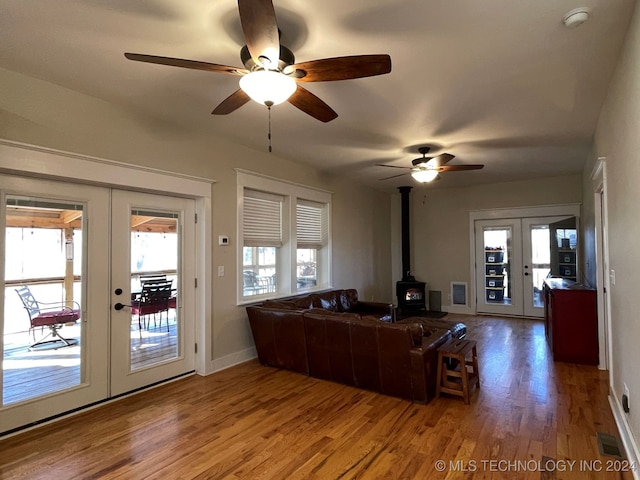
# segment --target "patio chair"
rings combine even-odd
[[[48,346],[51,348],[61,348],[75,345],[79,342],[75,339],[68,339],[63,337],[59,334],[58,330],[68,323],[74,323],[80,318],[81,314],[80,305],[76,302],[40,302],[35,299],[28,286],[22,286],[15,289],[19,296],[30,319],[30,326],[29,331],[33,336],[34,342],[29,348],[30,350],[37,347]],[[46,326],[50,329],[49,333],[36,342],[35,329],[40,326],[41,333]],[[51,336],[51,340],[46,340]]]
[[[168,312],[172,291],[172,280],[163,282],[147,282],[143,284],[141,292],[134,294],[135,298],[132,301],[132,313],[138,315],[138,321],[139,329],[142,329],[141,319],[145,319],[145,325],[147,325],[146,316],[153,314],[155,319],[156,314],[160,313],[160,326],[162,319],[162,312],[167,312],[167,331],[169,331]]]
[[[245,270],[243,273],[243,285],[244,295],[248,295],[261,293],[264,288],[260,283],[258,276],[253,271],[249,270]]]
[[[167,281],[166,274],[147,274],[145,275],[140,275],[139,278],[141,285],[145,284],[146,283],[154,283]]]
[[[167,281],[167,277],[166,274],[148,274],[146,275],[140,275],[139,278],[141,286],[148,283],[162,283]],[[177,298],[175,290],[172,290],[172,294],[169,300],[169,308],[177,309]]]

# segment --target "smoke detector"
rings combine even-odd
[[[584,23],[589,19],[591,14],[591,10],[587,7],[580,7],[570,11],[564,16],[562,21],[566,27],[572,29],[577,27]]]

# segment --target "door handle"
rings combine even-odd
[[[132,305],[127,305],[119,302],[115,304],[114,307],[115,310],[118,311],[122,310],[125,307],[132,307]]]
[[[527,272],[525,272],[524,275],[527,276],[530,274]]]

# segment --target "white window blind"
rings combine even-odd
[[[282,196],[277,195],[250,189],[244,189],[244,196],[243,221],[243,228],[244,246],[259,246],[282,247],[282,206],[284,199]]]
[[[326,244],[327,236],[327,225],[325,211],[325,205],[318,203],[298,199],[296,207],[296,222],[297,248],[320,249]]]

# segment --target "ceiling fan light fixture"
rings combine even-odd
[[[263,105],[276,105],[284,102],[296,91],[297,87],[296,81],[277,71],[271,70],[258,70],[249,73],[241,78],[239,82],[240,88],[253,100]]]
[[[411,172],[411,176],[417,181],[421,183],[427,183],[433,181],[438,175],[438,171],[434,169],[420,169]]]

